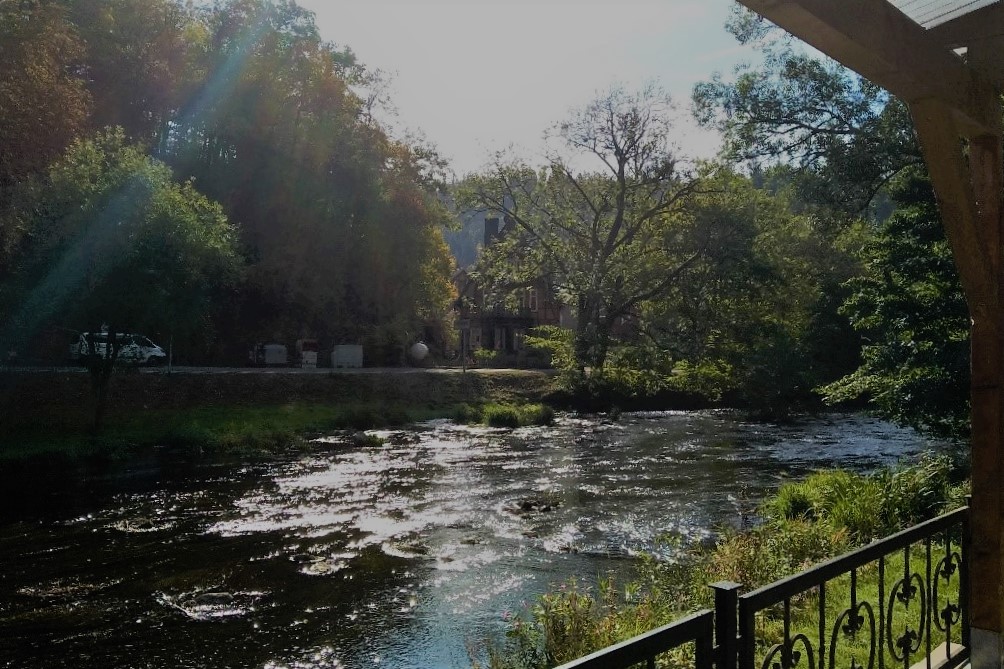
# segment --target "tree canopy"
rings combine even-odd
[[[853,213],[864,211],[891,178],[907,166],[923,164],[906,106],[869,81],[829,59],[816,59],[794,44],[792,37],[748,10],[735,7],[727,27],[740,43],[758,45],[762,55],[762,65],[739,67],[733,79],[726,79],[719,73],[694,87],[693,98],[698,122],[723,132],[725,158],[761,166],[781,164],[795,167],[800,195],[806,201]]]
[[[652,87],[634,95],[618,88],[601,96],[555,127],[564,154],[555,151],[548,165],[539,171],[517,160],[498,160],[491,172],[469,178],[461,198],[469,206],[500,214],[508,226],[500,242],[489,248],[482,270],[504,289],[530,284],[541,276],[571,308],[576,322],[574,333],[574,361],[580,371],[588,367],[599,373],[605,363],[613,330],[619,322],[634,316],[643,302],[662,297],[704,250],[697,237],[683,234],[688,219],[678,216],[695,187],[695,180],[678,166],[670,147],[671,120],[668,111],[668,97]],[[598,167],[579,171],[574,166],[585,157]]]
[[[969,360],[969,316],[953,260],[936,207],[931,186],[923,170],[915,168],[902,173],[893,181],[892,196],[898,208],[881,226],[874,239],[862,250],[867,272],[847,282],[851,292],[842,309],[865,340],[860,368],[824,389],[825,396],[834,401],[869,398],[883,414],[895,420],[941,436],[961,438],[968,434],[970,373]]]
[[[223,346],[209,351],[205,342],[191,342],[186,354],[240,362],[253,342],[314,337],[330,343],[369,343],[375,361],[391,360],[409,342],[430,331],[445,339],[453,265],[440,233],[450,217],[440,202],[442,162],[431,147],[391,136],[373,119],[373,98],[365,90],[379,82],[379,73],[367,71],[348,48],[322,42],[311,14],[291,1],[230,0],[208,5],[168,0],[34,1],[4,4],[0,15],[5,61],[23,65],[0,73],[0,192],[0,255],[4,295],[30,279],[26,268],[44,266],[39,239],[47,235],[32,209],[38,202],[25,193],[52,176],[47,169],[75,140],[108,142],[106,127],[117,127],[113,134],[170,167],[190,196],[199,193],[216,202],[234,227],[235,243],[245,265],[240,282],[226,299],[212,302]],[[128,304],[127,285],[121,285],[121,304]],[[132,321],[140,316],[128,310],[118,317]]]
[[[717,75],[693,89],[698,120],[725,133],[727,156],[750,166],[760,177],[786,179],[793,183],[803,208],[853,221],[857,214],[866,222],[857,224],[865,233],[859,252],[863,273],[828,291],[843,301],[839,312],[849,318],[864,342],[858,369],[820,390],[831,401],[867,399],[882,416],[941,435],[963,437],[968,426],[968,348],[969,324],[957,274],[948,250],[909,113],[903,104],[879,88],[832,61],[816,59],[794,45],[792,38],[751,12],[737,9],[728,27],[741,42],[760,44],[764,60],[762,68],[740,68],[732,81]]]

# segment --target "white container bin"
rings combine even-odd
[[[331,354],[332,367],[337,368],[361,368],[363,365],[363,349],[362,345],[336,345]]]

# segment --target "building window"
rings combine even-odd
[[[538,308],[538,294],[536,289],[531,288],[528,295],[529,309],[532,312],[537,312]]]

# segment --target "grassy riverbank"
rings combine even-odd
[[[903,528],[965,504],[968,485],[955,479],[957,474],[948,458],[926,457],[914,465],[892,469],[866,476],[838,470],[816,473],[803,482],[787,484],[760,506],[759,521],[740,530],[725,529],[713,545],[673,546],[679,558],[670,562],[644,558],[635,581],[624,584],[601,579],[595,590],[573,581],[549,592],[512,619],[505,639],[490,642],[474,666],[495,669],[543,669],[567,662],[713,605],[709,582],[728,581],[742,583],[744,593]],[[792,600],[792,635],[804,630],[812,640],[818,627],[818,596],[811,593]],[[831,626],[851,600],[849,575],[826,583],[827,620]],[[864,634],[837,645],[837,666],[850,666],[854,654],[859,667],[867,664],[867,641]],[[877,563],[858,570],[857,600],[878,601]],[[769,645],[783,639],[783,627],[776,613],[758,619],[757,637]],[[888,598],[892,583],[903,575],[903,555],[901,551],[886,560],[884,591]],[[663,655],[658,667],[692,666],[691,648]],[[923,546],[916,546],[910,557],[923,564]],[[887,656],[887,666],[896,664]]]
[[[522,415],[528,403],[550,392],[551,376],[534,372],[460,373],[393,370],[383,373],[285,374],[281,373],[183,374],[123,374],[113,379],[104,429],[98,436],[91,433],[92,405],[86,373],[4,375],[0,389],[3,428],[0,432],[0,463],[52,463],[93,459],[123,459],[155,447],[164,453],[184,457],[215,455],[255,456],[304,446],[304,438],[333,430],[358,430],[399,425],[432,418],[464,416],[475,423],[482,420],[481,414],[495,403],[509,408],[497,413]]]

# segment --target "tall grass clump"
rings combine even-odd
[[[505,405],[491,404],[484,407],[482,414],[482,422],[491,427],[500,427],[515,428],[521,426],[520,417],[520,413],[518,407],[510,405]]]
[[[670,622],[700,608],[712,606],[712,591],[706,584],[724,580],[739,582],[746,591],[766,585],[878,538],[960,506],[969,488],[946,457],[924,456],[916,464],[900,466],[865,475],[839,470],[816,472],[802,481],[787,483],[760,505],[757,522],[742,530],[724,529],[712,545],[672,545],[673,560],[642,559],[635,579],[619,590],[603,579],[595,590],[572,582],[541,597],[534,605],[512,619],[504,641],[489,643],[481,658],[472,658],[474,666],[492,669],[542,669],[563,663]],[[818,601],[810,594],[793,600],[793,625],[818,628]],[[827,584],[827,609],[845,606],[850,596],[849,578],[837,578]],[[691,650],[684,648],[660,657],[657,667],[692,666]],[[873,564],[859,570],[858,592],[871,597],[878,576]],[[782,630],[779,620],[768,616],[758,623],[758,636],[773,641]],[[902,552],[887,558],[887,568],[902,574]],[[832,622],[841,613],[836,608],[828,614]],[[841,666],[847,666],[851,659],[840,657]]]
[[[514,428],[532,425],[548,425],[554,422],[555,415],[554,410],[549,406],[541,404],[507,404],[491,403],[479,406],[461,405],[455,409],[453,417],[457,422],[469,424],[483,424],[491,427]]]

